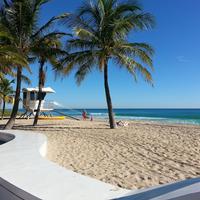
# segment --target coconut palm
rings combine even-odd
[[[14,41],[13,37],[8,33],[10,32],[5,31],[4,26],[3,28],[0,24],[0,78],[6,74],[13,75],[13,66],[19,65],[26,66],[28,65],[28,61],[19,53],[17,49],[10,44],[10,43]]]
[[[8,45],[0,45],[0,71],[3,72],[7,72],[5,73],[9,72],[9,69],[13,68],[10,66],[22,65],[24,66],[28,64],[27,60],[22,57],[17,51],[10,46]]]
[[[38,97],[39,101],[38,106],[33,124],[33,126],[37,125],[38,119],[40,112],[41,105],[42,99],[42,88],[44,87],[46,76],[44,68],[45,63],[48,62],[51,64],[52,68],[58,68],[60,64],[58,60],[60,60],[58,58],[63,55],[66,55],[66,53],[62,48],[62,44],[60,40],[62,36],[68,35],[70,34],[61,33],[57,33],[59,34],[53,34],[48,37],[44,38],[43,40],[39,40],[35,48],[32,49],[32,50],[35,54],[36,57],[38,57],[39,65],[40,63],[39,70],[39,78],[38,89],[39,87]]]
[[[16,49],[25,60],[32,61],[35,59],[30,56],[32,52],[31,51],[34,46],[35,46],[35,42],[42,38],[49,36],[49,34],[57,34],[55,33],[49,33],[48,30],[51,29],[53,24],[59,19],[65,16],[65,15],[60,16],[56,17],[52,17],[47,23],[40,27],[38,27],[38,19],[42,5],[47,3],[51,0],[12,0],[10,1],[4,0],[4,6],[1,7],[0,14],[0,24],[3,28],[5,32],[9,33],[15,39],[11,42],[7,42]],[[17,70],[16,87],[15,100],[11,116],[8,122],[5,127],[5,129],[10,129],[14,124],[18,109],[20,99],[20,95],[22,76],[22,72],[25,67],[29,71],[31,71],[29,67],[22,64],[18,64],[14,66],[18,69]]]
[[[2,113],[1,119],[3,120],[4,117],[5,107],[6,102],[12,102],[13,98],[14,91],[12,85],[14,82],[14,80],[10,81],[8,79],[4,78],[2,78],[0,84],[0,97],[2,101],[3,104]]]
[[[69,26],[75,30],[75,37],[68,41],[67,49],[71,52],[63,61],[66,64],[63,70],[63,74],[69,74],[75,67],[77,70],[75,75],[78,85],[82,82],[87,74],[97,66],[99,70],[104,72],[104,84],[108,110],[110,126],[110,128],[115,128],[116,126],[114,118],[111,98],[108,81],[108,74],[109,62],[111,60],[119,66],[126,69],[136,80],[137,76],[137,72],[139,72],[147,82],[152,83],[152,77],[148,67],[151,69],[153,68],[152,60],[153,50],[149,44],[143,43],[130,43],[127,38],[130,32],[135,30],[146,30],[153,27],[154,23],[154,20],[151,14],[143,12],[142,7],[133,1],[101,0],[94,0],[89,2],[84,2],[82,6],[77,10],[75,14],[70,15],[64,22]]]

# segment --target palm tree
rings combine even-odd
[[[4,117],[5,107],[6,102],[11,102],[13,98],[14,91],[11,85],[14,83],[14,80],[10,81],[8,79],[4,78],[2,78],[0,84],[0,98],[1,98],[3,103],[2,114],[1,119],[3,120]]]
[[[51,65],[53,68],[57,68],[61,65],[58,60],[59,57],[63,55],[66,55],[66,53],[63,49],[62,51],[62,44],[60,40],[61,37],[66,35],[70,35],[71,34],[59,33],[57,34],[53,34],[49,36],[49,37],[39,41],[35,48],[33,48],[33,52],[35,52],[35,54],[39,61],[40,66],[39,67],[39,78],[38,89],[39,87],[38,97],[39,101],[36,113],[33,124],[33,126],[37,125],[40,112],[41,105],[42,99],[42,88],[44,87],[46,76],[44,68],[45,63],[48,61]]]
[[[101,0],[94,0],[89,2],[85,2],[76,12],[65,19],[66,24],[75,30],[75,37],[68,41],[67,47],[70,51],[70,54],[62,61],[66,64],[63,70],[64,75],[70,73],[74,68],[78,68],[75,75],[78,84],[80,84],[88,73],[97,66],[99,70],[104,72],[104,84],[108,110],[110,126],[110,128],[115,128],[116,126],[114,118],[111,98],[108,81],[108,75],[109,61],[111,60],[121,67],[125,68],[136,80],[138,71],[147,82],[152,83],[152,77],[150,72],[147,67],[153,68],[152,60],[153,50],[149,44],[143,43],[130,43],[127,38],[130,32],[135,30],[146,30],[153,27],[154,23],[154,20],[151,14],[143,12],[142,7],[133,1]]]
[[[0,12],[0,24],[3,28],[5,32],[6,32],[14,38],[14,40],[8,42],[11,47],[12,45],[14,49],[16,49],[25,60],[32,61],[35,59],[30,56],[32,52],[31,51],[34,46],[36,41],[38,41],[38,38],[46,37],[50,34],[45,35],[45,32],[51,28],[55,21],[59,20],[61,18],[65,17],[65,15],[60,16],[56,17],[52,17],[47,23],[40,27],[38,27],[38,19],[42,5],[47,3],[51,0],[12,0],[10,1],[4,0],[4,6],[1,7]],[[15,120],[18,110],[20,98],[20,94],[22,77],[22,71],[25,67],[29,72],[30,70],[29,66],[21,64],[14,65],[17,69],[16,87],[15,100],[11,116],[4,129],[11,129],[14,124]]]
[[[14,40],[12,36],[7,32],[5,31],[4,26],[3,28],[0,24],[0,78],[5,76],[3,75],[6,74],[13,75],[13,66],[19,65],[26,66],[28,65],[28,63],[26,59],[19,53],[17,49],[10,44],[10,42],[13,42]]]
[[[0,71],[3,72],[7,73],[12,70],[11,69],[14,64],[14,66],[17,65],[21,65],[25,66],[29,64],[28,63],[27,60],[22,57],[16,50],[11,47],[13,46],[6,45],[8,46],[4,45],[0,45]]]

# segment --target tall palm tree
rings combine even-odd
[[[5,106],[6,102],[11,102],[13,98],[14,91],[12,85],[14,82],[14,80],[10,81],[8,79],[4,78],[2,78],[0,84],[0,98],[1,98],[3,103],[2,114],[1,118],[3,121],[5,110]]]
[[[68,41],[67,47],[70,51],[70,54],[63,61],[66,65],[63,70],[63,73],[68,74],[76,67],[77,71],[75,76],[78,84],[80,84],[88,73],[97,66],[99,70],[104,72],[104,84],[108,110],[110,126],[110,128],[115,128],[116,126],[114,118],[111,98],[108,81],[108,75],[109,61],[111,60],[121,67],[125,68],[136,80],[138,71],[147,82],[152,83],[152,77],[148,67],[153,70],[152,57],[154,51],[150,45],[145,43],[130,43],[127,38],[130,32],[135,30],[146,30],[153,27],[154,23],[154,19],[151,14],[143,12],[142,7],[133,1],[101,0],[95,0],[88,2],[84,2],[82,6],[77,10],[75,14],[70,15],[65,21],[66,24],[75,30],[75,37]]]
[[[58,60],[59,60],[60,56],[66,55],[66,53],[62,48],[62,44],[60,40],[62,36],[68,35],[70,34],[61,33],[57,33],[59,34],[53,34],[48,37],[44,38],[43,40],[39,40],[37,45],[36,46],[32,51],[35,52],[35,55],[38,59],[40,65],[39,68],[39,78],[38,89],[39,87],[38,97],[39,101],[36,113],[33,124],[33,126],[37,125],[41,107],[42,97],[42,88],[44,87],[46,76],[44,68],[45,63],[48,62],[51,64],[52,68],[58,68],[60,64]]]
[[[10,32],[5,31],[4,26],[3,28],[0,24],[0,78],[5,76],[3,75],[6,74],[13,75],[13,66],[19,65],[26,66],[28,65],[28,61],[21,55],[17,48],[13,47],[11,44],[14,40],[12,36],[8,33]]]
[[[10,1],[4,0],[4,6],[1,7],[0,12],[0,24],[4,29],[7,32],[14,38],[14,41],[9,42],[11,46],[15,47],[23,58],[29,61],[33,59],[30,56],[32,47],[35,46],[35,42],[40,38],[45,37],[50,34],[48,32],[45,36],[45,32],[51,28],[55,21],[65,16],[65,15],[60,16],[56,17],[52,17],[47,23],[40,27],[38,27],[38,19],[42,5],[47,3],[51,0],[12,0]],[[14,124],[15,120],[18,110],[20,98],[20,94],[22,77],[22,71],[25,67],[30,71],[30,67],[19,64],[15,66],[17,69],[17,74],[15,100],[11,116],[4,129],[11,129]]]
[[[7,45],[1,45],[0,43],[0,70],[1,72],[5,72],[8,73],[12,67],[11,66],[21,65],[25,66],[29,64],[28,63],[27,60],[22,57],[16,50],[11,47],[13,46]]]

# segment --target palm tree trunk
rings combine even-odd
[[[2,99],[0,99],[0,108],[2,104]]]
[[[22,72],[22,68],[20,67],[18,67],[17,72],[17,79],[16,88],[15,99],[11,115],[9,120],[6,125],[4,129],[12,129],[13,125],[14,125],[15,121],[18,111],[20,99],[21,83]]]
[[[2,104],[2,99],[0,99],[0,109]]]
[[[1,119],[3,120],[4,119],[5,107],[5,96],[3,99],[3,103],[2,114]]]
[[[109,88],[108,79],[108,65],[107,60],[104,67],[104,84],[106,97],[108,110],[109,118],[110,128],[112,129],[116,128],[116,125],[113,112],[112,103],[110,92]]]
[[[44,63],[46,62],[42,61],[40,62],[39,77],[39,88],[38,97],[39,101],[36,113],[33,124],[33,126],[36,126],[37,125],[40,112],[42,100],[42,89],[44,86],[44,80],[42,80],[43,78],[44,71],[43,67],[44,69]]]

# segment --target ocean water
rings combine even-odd
[[[200,125],[200,109],[114,109],[115,117],[118,120],[142,120],[142,121],[146,120],[155,122],[156,121],[164,123],[190,124],[199,125]],[[92,115],[94,119],[97,118],[106,119],[108,118],[107,109],[86,109],[88,116]],[[57,109],[54,111],[57,111],[64,114],[69,115],[76,117],[81,117],[82,109]],[[61,114],[55,113],[52,114],[59,115]]]

